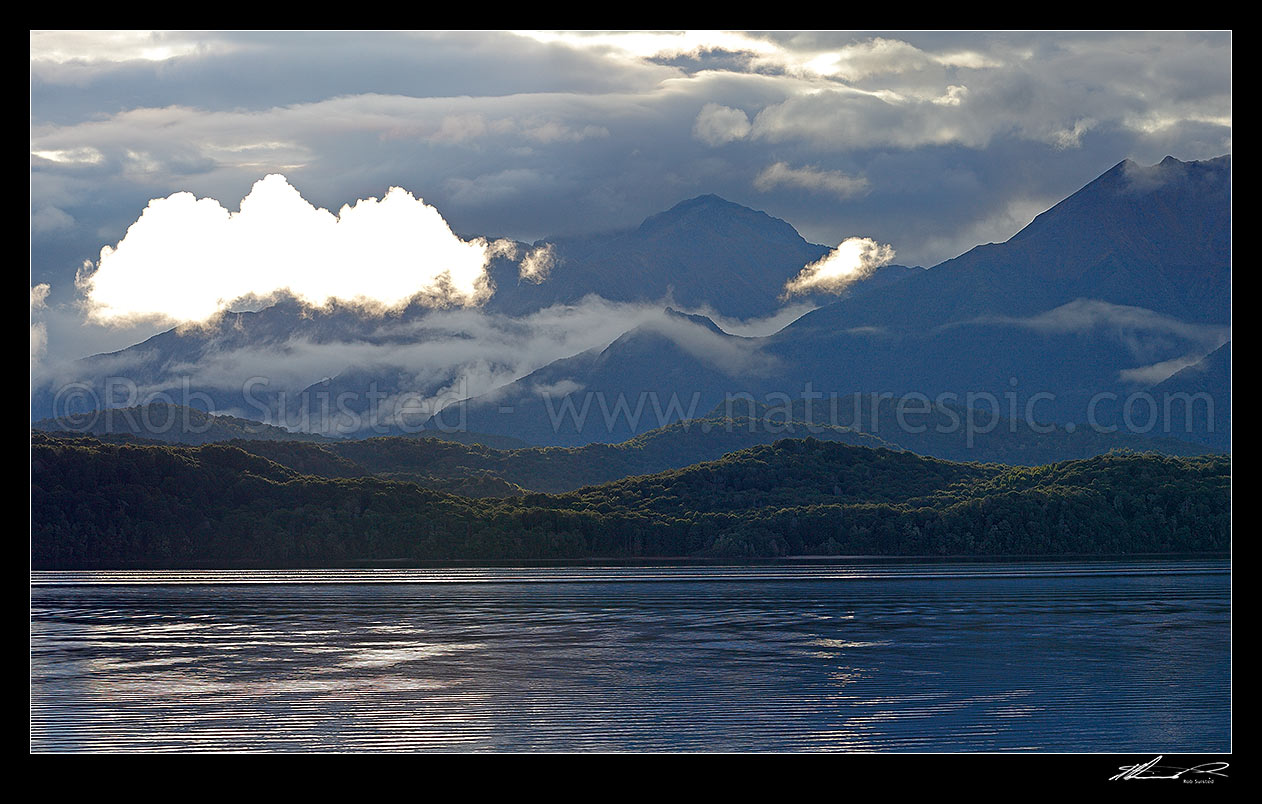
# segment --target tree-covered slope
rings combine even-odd
[[[32,435],[31,555],[34,568],[110,566],[316,566],[368,560],[501,559],[622,556],[872,554],[1038,555],[1227,550],[1230,546],[1230,461],[1227,457],[1174,458],[1151,455],[1111,455],[1031,469],[943,462],[898,452],[796,438],[734,452],[717,461],[558,495],[532,493],[509,499],[476,499],[423,488],[415,483],[369,477],[329,479],[304,474],[232,445],[179,446],[105,443],[91,437],[57,438],[38,433]]]
[[[486,473],[527,490],[560,492],[637,475],[649,474],[713,459],[750,446],[768,443],[806,431],[792,425],[784,426],[754,419],[716,417],[672,424],[617,444],[592,443],[581,447],[556,447],[498,450],[425,438],[378,438],[326,444],[323,449],[363,468],[368,473],[431,485],[426,478],[457,478]],[[819,439],[865,446],[885,446],[880,439],[842,427],[825,426],[811,433]],[[235,441],[244,449],[256,451],[284,464],[302,468],[277,455],[276,447]]]

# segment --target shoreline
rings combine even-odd
[[[543,559],[464,559],[422,560],[404,558],[394,559],[368,559],[320,564],[293,564],[258,562],[195,562],[177,565],[167,565],[145,562],[125,562],[68,566],[28,566],[29,572],[251,571],[316,571],[394,569],[520,569],[577,567],[582,568],[645,568],[661,566],[742,567],[811,565],[822,566],[860,562],[911,563],[952,563],[1092,561],[1109,562],[1128,560],[1232,559],[1231,552],[1206,551],[1202,552],[1137,553],[1096,554],[1092,553],[970,555],[966,554],[940,555],[806,555],[748,558],[671,556],[555,558]]]

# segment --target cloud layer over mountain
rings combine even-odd
[[[1168,153],[1189,160],[1231,151],[1231,32],[1087,33],[884,33],[260,32],[50,32],[31,36],[31,284],[50,284],[46,316],[50,353],[81,354],[126,342],[80,325],[73,277],[85,260],[97,261],[102,245],[119,243],[150,200],[182,192],[231,203],[269,173],[283,173],[316,208],[335,210],[400,185],[440,211],[460,240],[508,237],[524,241],[625,228],[684,199],[710,192],[790,221],[812,242],[835,243],[857,234],[894,247],[906,264],[932,265],[982,242],[1003,241],[1045,208],[1125,157],[1153,165]]]

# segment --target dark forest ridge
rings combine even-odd
[[[1230,547],[1230,458],[1175,458],[1150,455],[1111,455],[1032,468],[946,462],[902,452],[807,439],[790,439],[733,452],[721,459],[556,495],[534,493],[508,499],[475,499],[423,488],[415,483],[368,477],[333,479],[307,475],[229,444],[192,447],[104,443],[91,437],[61,438],[35,433],[32,446],[32,567],[39,569],[123,566],[312,566],[372,559],[530,559],[604,556],[965,555],[1035,555],[1225,551]]]

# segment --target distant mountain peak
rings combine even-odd
[[[777,236],[786,236],[790,231],[794,237],[801,237],[787,222],[773,217],[762,211],[752,209],[712,194],[706,194],[682,201],[665,211],[646,218],[638,229],[642,235],[696,225],[725,227],[737,220],[776,231]]]
[[[705,315],[684,313],[668,306],[664,311],[668,317],[686,321],[703,327],[717,334],[726,336],[728,334],[717,325],[712,319]]]
[[[682,201],[677,204],[668,211],[672,211],[702,207],[714,207],[718,208],[731,207],[741,207],[741,205],[735,203],[727,200],[715,194],[704,194]]]
[[[1088,183],[1087,187],[1099,182],[1112,174],[1119,173],[1125,174],[1137,171],[1152,171],[1162,169],[1197,167],[1209,169],[1230,165],[1230,153],[1217,157],[1201,160],[1181,160],[1171,155],[1166,156],[1158,162],[1153,164],[1148,164],[1129,158],[1124,159],[1092,182]]]

